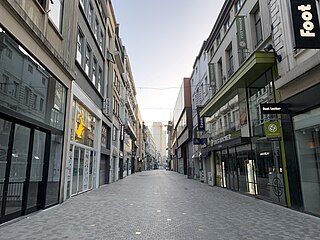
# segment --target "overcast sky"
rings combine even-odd
[[[112,0],[117,21],[120,25],[120,36],[129,56],[136,88],[137,90],[137,98],[142,118],[148,126],[153,122],[166,122],[171,120],[172,113],[180,87],[184,77],[190,77],[195,59],[199,52],[203,42],[209,35],[222,6],[224,0],[116,0]]]

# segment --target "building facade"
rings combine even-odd
[[[319,111],[320,104],[318,95],[320,83],[319,75],[320,71],[320,46],[318,36],[320,34],[319,25],[319,1],[304,1],[303,4],[298,1],[285,2],[273,0],[269,2],[269,6],[273,28],[272,35],[273,44],[276,54],[282,56],[282,60],[278,65],[278,78],[275,84],[275,88],[279,95],[279,101],[286,109],[285,113],[281,115],[281,124],[283,133],[284,147],[288,177],[288,185],[290,204],[292,208],[320,216],[320,187],[319,142],[319,128],[320,124]],[[304,22],[310,22],[312,28],[308,37],[304,33]],[[305,15],[311,16],[311,19],[305,20]],[[280,11],[275,11],[277,7]]]
[[[289,205],[288,196],[286,162],[280,130],[278,135],[268,136],[267,130],[270,125],[274,129],[280,129],[279,116],[276,114],[263,114],[260,104],[272,104],[277,102],[277,96],[274,83],[278,77],[278,65],[281,60],[274,52],[268,51],[267,45],[273,44],[272,33],[272,24],[269,4],[265,1],[238,1],[225,1],[219,16],[207,41],[206,50],[209,55],[208,67],[210,85],[214,88],[213,95],[201,111],[201,115],[206,117],[206,129],[208,133],[208,146],[202,150],[202,157],[206,160],[207,173],[212,175],[211,184],[248,194],[283,205]]]
[[[69,33],[74,31],[72,23],[73,19],[68,17],[66,12],[74,12],[75,4],[67,2],[63,7],[58,3],[47,1],[4,1],[0,2],[0,76],[0,116],[1,134],[0,147],[1,151],[0,164],[0,182],[1,208],[0,223],[37,210],[46,208],[62,201],[63,197],[65,164],[65,160],[68,147],[66,141],[69,131],[68,123],[71,99],[70,90],[72,86],[72,81],[75,77],[73,69],[73,62],[74,50],[69,48],[69,41],[73,41]]]
[[[192,169],[193,169],[192,164],[192,123],[191,100],[191,87],[190,78],[184,78],[178,95],[174,109],[173,115],[174,137],[172,138],[173,142],[173,146],[172,146],[174,154],[173,160],[174,170],[187,176],[191,178],[193,176]]]

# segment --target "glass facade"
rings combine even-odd
[[[320,108],[318,108],[307,112],[293,117],[294,130],[295,136],[297,155],[298,159],[298,163],[300,174],[301,188],[303,200],[304,209],[309,212],[320,215],[320,136],[319,132],[320,126]]]
[[[18,43],[0,28],[0,109],[0,201],[1,211],[0,222],[6,221],[24,214],[58,203],[60,187],[60,169],[62,158],[62,148],[65,119],[66,89],[47,69],[36,60]]]

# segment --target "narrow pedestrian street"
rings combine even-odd
[[[137,173],[113,184],[104,186],[72,198],[59,205],[24,217],[2,225],[0,229],[0,240],[37,239],[118,239],[223,239],[227,240],[234,239],[300,239],[320,239],[320,219],[312,216],[241,194],[217,187],[211,187],[198,181],[188,179],[183,175],[168,171],[160,170],[154,170]]]

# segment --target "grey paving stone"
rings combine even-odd
[[[200,182],[188,179],[184,176],[173,172],[157,170],[137,173],[110,185],[103,186],[98,189],[76,196],[59,205],[49,209],[32,214],[20,220],[0,226],[0,240],[45,239],[51,240],[58,239],[114,240],[129,239],[137,240],[148,239],[162,239],[173,240],[204,239],[225,240],[268,239],[275,240],[279,239],[320,240],[320,218],[309,215],[221,188],[209,186]]]

